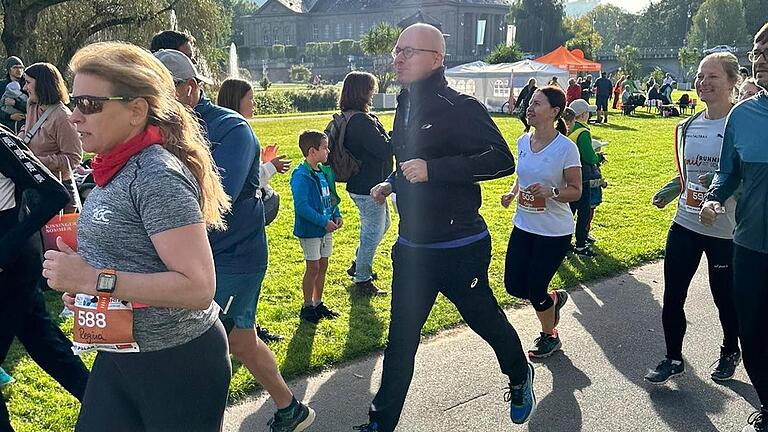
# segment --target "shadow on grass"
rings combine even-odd
[[[625,131],[637,131],[637,129],[632,127],[624,126],[613,123],[601,123],[597,124],[590,124],[593,133],[598,134],[601,129],[607,129]]]
[[[296,398],[310,405],[318,414],[312,430],[330,430],[332,424],[347,423],[351,425],[361,423],[366,413],[367,405],[372,398],[370,388],[376,361],[362,361],[354,371],[354,378],[335,372],[316,390],[307,390],[308,378],[293,382],[292,390]],[[341,357],[346,362],[368,354],[379,346],[387,325],[378,318],[370,297],[358,294],[354,283],[349,287],[351,308],[349,315],[347,336]],[[310,369],[310,358],[316,326],[302,322],[289,343],[284,371],[286,374],[303,371]],[[249,415],[241,424],[240,431],[248,431],[257,429],[262,426],[258,423],[272,412],[273,408],[272,404],[263,404],[259,410]]]

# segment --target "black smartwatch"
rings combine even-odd
[[[112,294],[115,290],[117,278],[115,270],[111,269],[103,269],[99,275],[97,280],[96,289],[97,292],[103,294]]]

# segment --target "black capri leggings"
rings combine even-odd
[[[145,431],[181,432],[185,431],[206,432],[217,432],[221,430],[231,375],[231,365],[228,353],[227,337],[220,321],[216,320],[213,326],[199,337],[183,345],[158,351],[131,353],[117,353],[99,352],[93,365],[75,431],[84,432],[109,430],[114,432]]]
[[[530,300],[535,310],[541,312],[546,310],[553,306],[554,302],[548,292],[548,286],[557,270],[563,261],[570,247],[571,235],[556,237],[548,237],[530,233],[515,227],[511,233],[506,254],[504,282],[507,292],[514,297]]]

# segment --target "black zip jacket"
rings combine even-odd
[[[9,188],[12,183],[15,204],[4,210],[0,209],[0,269],[7,270],[20,262],[20,257],[40,259],[31,242],[32,235],[36,233],[58,212],[62,209],[69,200],[69,195],[64,187],[31,152],[22,141],[13,135],[5,127],[0,127],[0,193],[6,191],[5,199],[10,195]],[[24,193],[37,193],[37,199],[27,200],[37,204],[28,211],[22,207]],[[5,202],[4,197],[0,196],[0,203]]]
[[[360,171],[348,180],[346,188],[348,192],[360,195],[369,195],[372,188],[386,179],[392,173],[393,167],[392,149],[388,135],[377,117],[371,114],[357,114],[350,119],[346,128],[344,144],[351,154],[361,162]]]
[[[479,213],[482,200],[479,181],[490,180],[514,174],[514,159],[502,135],[482,104],[474,98],[449,88],[442,68],[424,80],[415,83],[399,94],[392,139],[396,160],[396,170],[392,178],[393,190],[397,195],[397,204],[400,217],[399,234],[408,241],[425,244],[462,239],[482,232],[488,228]],[[420,158],[427,162],[428,181],[423,183],[411,183],[406,180],[400,167],[401,162]]]

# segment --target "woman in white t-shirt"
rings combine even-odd
[[[560,88],[549,86],[538,90],[534,95],[527,111],[528,122],[536,131],[521,136],[518,141],[518,155],[517,178],[511,190],[501,198],[502,205],[506,207],[517,198],[517,209],[506,255],[505,270],[505,287],[512,296],[530,300],[541,323],[541,333],[528,353],[530,357],[539,358],[550,356],[562,346],[556,329],[560,316],[560,310],[569,297],[563,289],[548,293],[549,283],[568,252],[575,227],[573,216],[568,203],[579,200],[582,192],[580,155],[577,146],[565,136],[567,132],[562,116],[566,106],[566,95]]]
[[[687,325],[684,307],[690,283],[699,266],[702,254],[706,254],[707,258],[710,288],[717,307],[724,336],[717,365],[711,372],[711,378],[716,381],[726,381],[732,378],[741,357],[738,340],[738,321],[732,296],[733,278],[732,265],[736,202],[732,197],[725,203],[726,213],[711,226],[702,225],[698,217],[705,195],[719,164],[725,126],[739,78],[739,62],[731,53],[717,53],[706,56],[700,63],[695,84],[698,97],[706,104],[707,109],[680,123],[676,130],[676,160],[678,175],[653,197],[653,205],[662,208],[674,201],[678,202],[677,212],[668,233],[665,252],[664,271],[665,284],[662,317],[666,347],[666,357],[645,376],[646,381],[659,385],[684,372],[682,353],[683,340]]]

